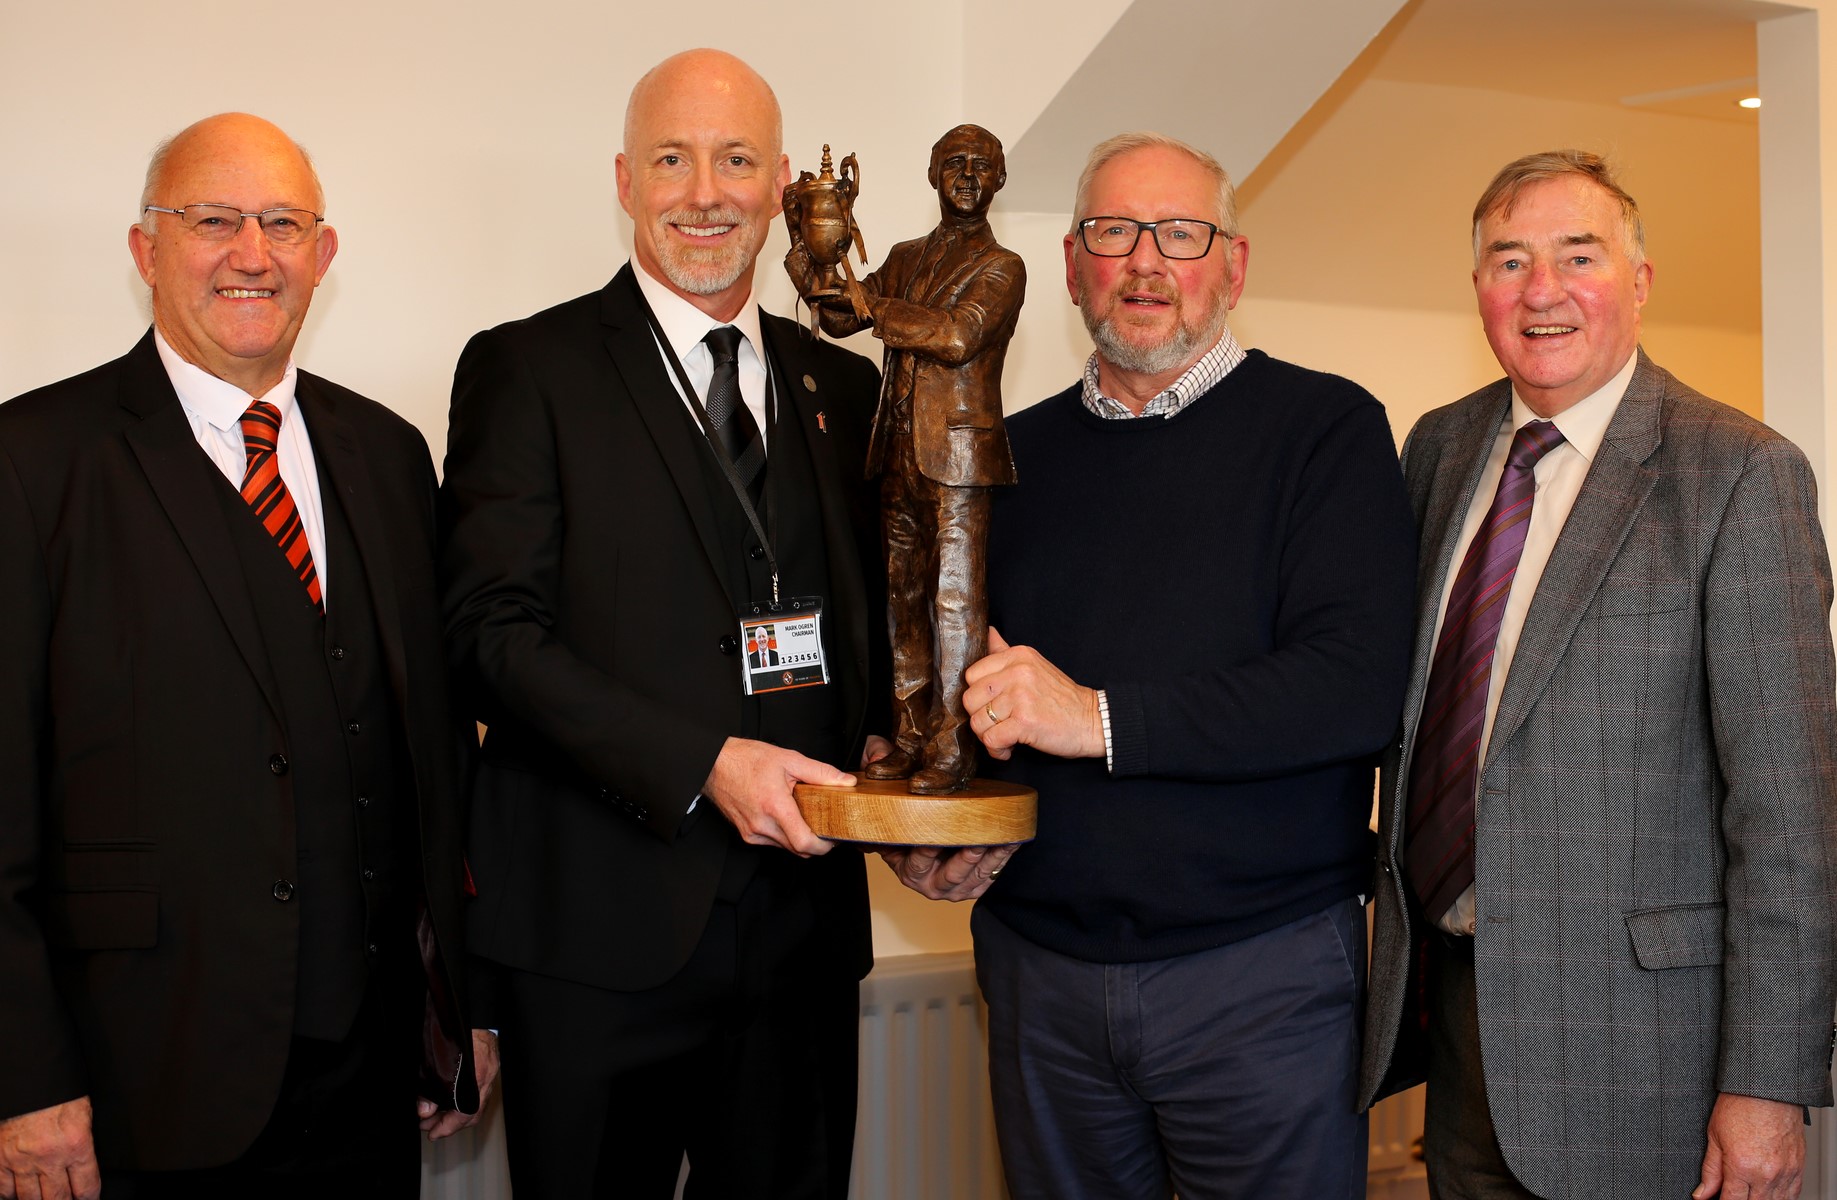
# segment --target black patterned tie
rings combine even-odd
[[[739,385],[737,355],[742,336],[739,330],[729,324],[712,329],[705,338],[713,359],[713,373],[709,387],[706,408],[711,429],[729,458],[756,509],[762,502],[766,447],[751,413],[742,400]]]

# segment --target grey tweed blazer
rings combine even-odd
[[[1833,583],[1808,463],[1794,445],[1763,425],[1684,386],[1640,353],[1636,370],[1539,583],[1501,697],[1478,787],[1476,977],[1486,1091],[1505,1158],[1522,1185],[1542,1197],[1683,1197],[1696,1183],[1709,1111],[1719,1090],[1817,1106],[1832,1103],[1833,884],[1837,877],[1837,709],[1829,619]],[[1361,1094],[1364,1105],[1424,1078],[1416,977],[1424,928],[1407,895],[1400,864],[1405,785],[1431,654],[1430,638],[1464,516],[1511,396],[1503,380],[1421,418],[1403,449],[1406,479],[1421,531],[1417,635],[1402,735],[1381,770],[1380,863]]]

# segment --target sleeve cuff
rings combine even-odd
[[[1104,690],[1104,707],[1107,711],[1107,766],[1112,775],[1126,776],[1145,774],[1149,768],[1145,709],[1139,687],[1131,684],[1111,686]]]
[[[1107,691],[1099,688],[1096,692],[1102,733],[1106,770],[1114,772],[1114,759],[1113,738]]]

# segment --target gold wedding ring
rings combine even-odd
[[[999,723],[1003,719],[996,715],[993,709],[991,701],[985,708],[985,712],[992,724]]]

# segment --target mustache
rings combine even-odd
[[[1147,294],[1172,303],[1178,303],[1182,298],[1180,290],[1171,284],[1152,279],[1141,279],[1122,283],[1112,290],[1117,297],[1127,294]]]
[[[1181,304],[1182,295],[1178,288],[1167,282],[1150,278],[1120,281],[1105,292],[1109,298],[1119,299],[1126,294],[1148,294],[1172,304]],[[1091,290],[1080,277],[1078,299],[1082,305],[1090,298]]]
[[[664,212],[659,219],[662,224],[715,224],[741,226],[749,224],[747,214],[739,209],[731,207],[718,207],[706,209],[684,207]]]

